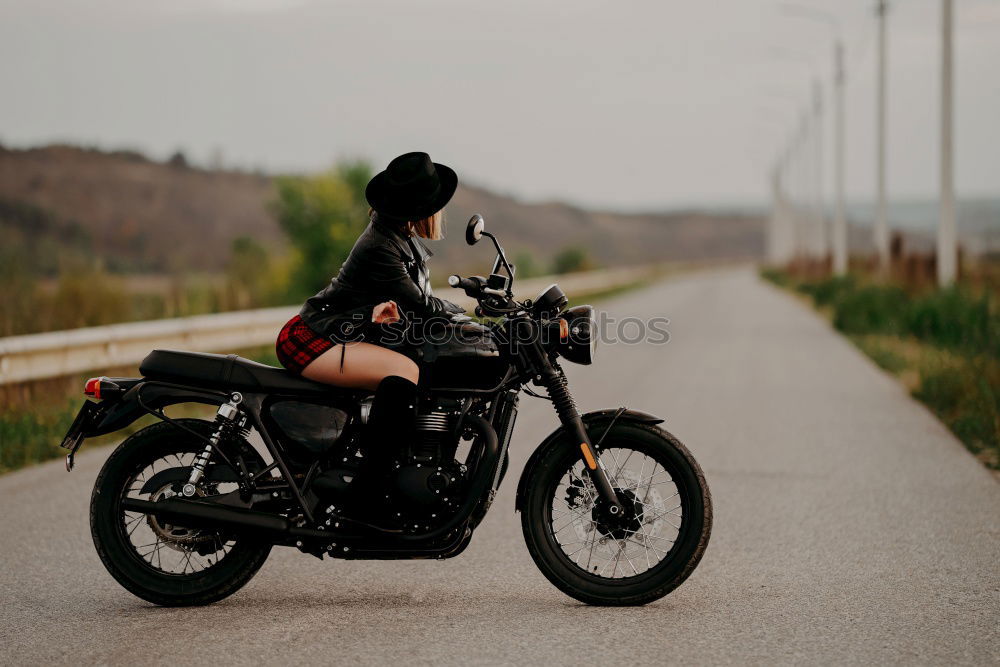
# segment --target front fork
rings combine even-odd
[[[615,491],[608,477],[606,469],[599,455],[593,446],[587,431],[568,388],[567,380],[561,370],[549,363],[546,369],[541,373],[540,382],[547,390],[562,423],[569,433],[574,442],[578,442],[581,456],[591,480],[596,488],[600,499],[604,501],[607,512],[613,516],[621,515],[622,507]]]

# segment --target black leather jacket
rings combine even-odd
[[[328,286],[306,301],[299,315],[311,329],[324,336],[342,335],[338,328],[347,315],[360,322],[370,322],[372,308],[377,304],[392,300],[407,317],[427,319],[462,312],[462,308],[453,303],[433,296],[426,261],[433,254],[415,237],[407,237],[401,227],[376,221],[371,222],[359,237],[337,275]]]

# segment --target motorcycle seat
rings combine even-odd
[[[324,395],[340,392],[347,393],[351,391],[302,378],[289,372],[285,369],[255,362],[232,354],[227,355],[173,350],[153,350],[141,362],[139,369],[143,376],[150,379],[193,385],[201,387],[267,393],[319,394]]]

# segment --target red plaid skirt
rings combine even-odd
[[[279,361],[286,369],[298,374],[315,359],[334,346],[333,342],[317,334],[302,321],[298,314],[286,323],[279,333],[276,342],[276,354]]]

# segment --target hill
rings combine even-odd
[[[18,238],[22,244],[49,252],[36,252],[44,262],[61,252],[86,252],[103,258],[110,269],[117,272],[156,272],[189,269],[215,271],[225,266],[232,238],[243,235],[254,236],[266,245],[283,244],[282,233],[265,208],[272,191],[269,177],[245,173],[191,169],[179,160],[163,165],[131,152],[103,152],[63,146],[24,150],[0,150],[0,219],[5,239]]]
[[[55,273],[58,257],[75,254],[101,257],[109,269],[118,273],[195,271],[216,272],[226,267],[232,240],[240,236],[250,236],[275,253],[285,249],[283,234],[267,208],[273,194],[270,175],[192,168],[179,156],[163,164],[129,151],[108,152],[61,145],[22,150],[0,148],[0,232],[8,251],[29,256],[42,273]],[[560,250],[568,246],[584,247],[599,264],[608,265],[675,259],[758,257],[763,253],[763,223],[759,218],[686,212],[638,215],[588,211],[560,203],[527,204],[474,186],[462,185],[448,208],[451,237],[436,245],[437,265],[458,269],[481,264],[481,255],[472,256],[461,240],[464,223],[471,214],[479,211],[513,254],[527,252],[546,263]]]

